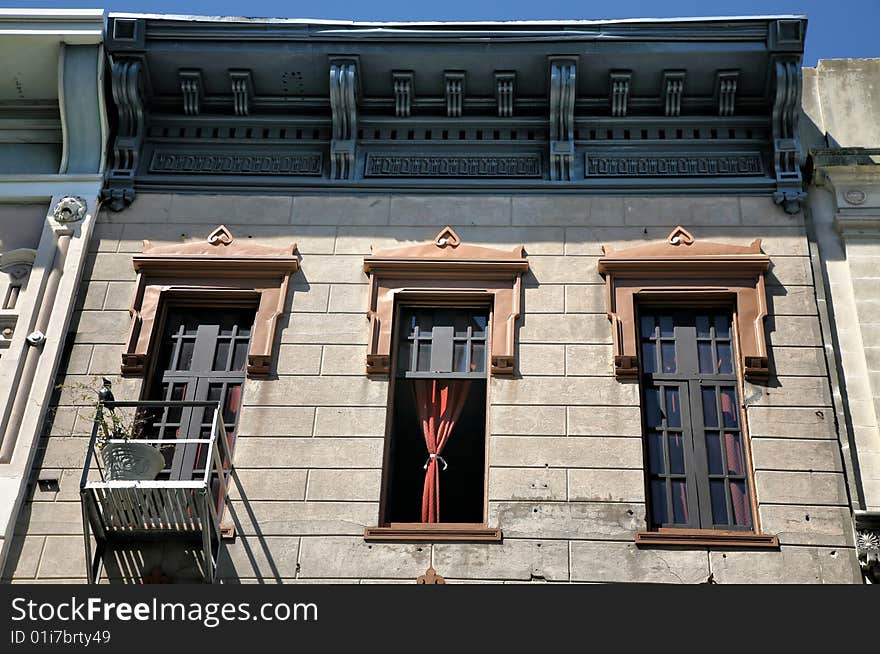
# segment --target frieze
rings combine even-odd
[[[322,153],[302,153],[293,155],[224,153],[220,152],[190,153],[155,151],[150,161],[149,172],[157,174],[269,175],[282,176],[321,176],[323,171]]]
[[[657,154],[617,154],[613,155],[586,153],[585,164],[585,177],[695,177],[728,176],[762,176],[766,175],[761,155],[757,153],[705,154],[679,154],[675,153]]]
[[[488,178],[542,178],[541,156],[537,154],[523,155],[447,155],[423,156],[367,154],[365,177],[429,177],[442,178],[457,177]]]

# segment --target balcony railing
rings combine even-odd
[[[138,431],[147,438],[135,437],[128,439],[112,438],[100,420],[95,420],[87,453],[80,486],[86,556],[89,583],[99,580],[107,548],[119,544],[130,545],[148,541],[176,539],[200,542],[203,552],[204,579],[208,584],[215,581],[221,539],[220,524],[227,499],[229,477],[233,467],[229,441],[219,402],[167,401],[141,401],[133,402],[113,401],[100,404],[97,412],[129,411],[144,428]],[[188,467],[166,465],[153,479],[119,479],[105,464],[97,449],[123,443],[144,445],[159,450],[166,462],[178,460],[178,448],[195,448],[195,455],[190,455]],[[182,414],[213,411],[209,436],[205,438],[151,438],[151,411],[160,410],[166,418],[172,410]],[[94,553],[91,538],[92,534],[95,539]],[[204,415],[200,423],[207,424]]]

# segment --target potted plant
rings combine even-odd
[[[114,401],[110,380],[102,377],[102,386],[97,395],[97,400],[89,402],[94,411],[93,420],[98,430],[96,445],[102,460],[105,479],[109,481],[120,480],[153,480],[166,465],[165,458],[159,449],[149,444],[139,443],[135,440],[142,432],[145,419],[139,412],[125,412],[104,405]],[[82,392],[82,397],[90,396],[93,390],[81,384],[74,385]]]

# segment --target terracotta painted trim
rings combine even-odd
[[[452,228],[447,226],[430,243],[380,251],[364,258],[364,270],[370,277],[371,282],[368,313],[370,324],[366,370],[369,376],[386,377],[389,373],[392,344],[392,328],[395,300],[437,302],[453,300],[492,303],[492,323],[490,345],[490,375],[509,376],[514,374],[515,364],[514,348],[516,323],[521,311],[521,278],[530,268],[522,244],[509,251],[464,244]]]
[[[663,530],[661,531],[648,531],[638,532],[635,536],[635,543],[639,546],[683,546],[729,548],[772,549],[779,549],[778,536],[751,532],[698,530]]]
[[[487,527],[481,524],[443,523],[393,523],[389,526],[367,527],[364,531],[364,541],[369,542],[435,542],[468,543],[478,542],[491,543],[502,543],[503,537],[501,529]]]
[[[604,256],[599,259],[597,271],[605,276],[607,313],[612,325],[616,377],[620,380],[634,380],[638,378],[638,356],[637,303],[673,302],[680,305],[726,301],[735,305],[734,318],[737,326],[739,364],[746,380],[753,382],[765,381],[770,376],[764,322],[767,312],[765,285],[765,275],[771,265],[769,256],[761,252],[761,242],[759,238],[747,246],[740,246],[698,241],[686,230],[679,226],[672,231],[665,241],[615,251],[603,245]]]
[[[288,290],[290,275],[298,270],[297,247],[293,242],[288,247],[274,248],[235,239],[226,227],[221,225],[211,232],[205,241],[156,246],[145,240],[142,253],[133,256],[133,267],[138,274],[135,293],[130,308],[131,322],[126,349],[122,356],[122,375],[139,376],[144,374],[151,347],[156,341],[160,306],[171,301],[182,304],[243,305],[249,304],[257,308],[247,361],[247,377],[252,378],[267,377],[271,368],[278,318],[283,314]]]

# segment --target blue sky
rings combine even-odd
[[[300,3],[275,0],[108,0],[101,2],[86,0],[8,0],[9,6],[70,8],[97,7],[119,12],[162,13],[213,15],[235,15],[354,20],[461,20],[594,19],[693,16],[725,16],[775,14],[806,14],[809,19],[805,65],[815,65],[818,58],[857,58],[880,57],[880,40],[877,35],[880,27],[880,0],[669,0],[659,1],[618,0],[597,2],[588,0],[512,0],[490,2],[486,0],[442,0],[428,3],[409,0],[322,0],[318,3]]]

